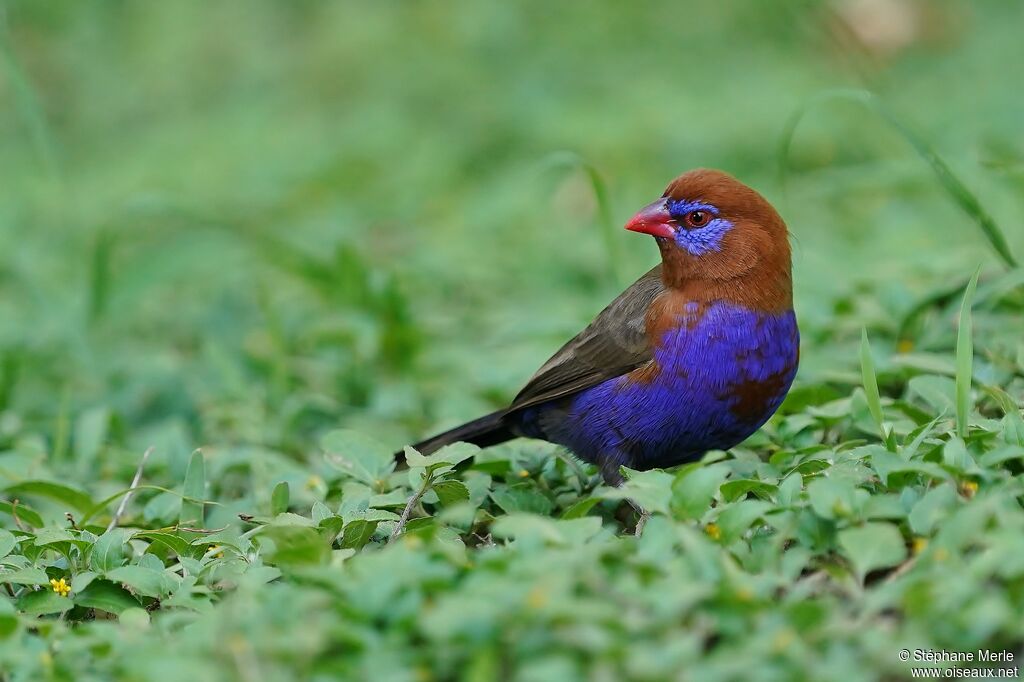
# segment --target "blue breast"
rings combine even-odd
[[[730,304],[717,303],[700,310],[692,303],[676,327],[664,333],[653,355],[658,369],[611,379],[559,402],[540,406],[538,415],[547,439],[565,445],[582,459],[607,466],[621,464],[638,469],[670,466],[695,459],[709,449],[728,449],[751,435],[778,409],[790,386],[797,370],[799,338],[794,312],[775,314],[753,311]]]

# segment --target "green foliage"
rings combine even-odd
[[[861,680],[910,678],[899,648],[1016,649],[1024,642],[1024,273],[1012,260],[1024,250],[1019,89],[1009,65],[1021,63],[1019,3],[875,3],[919,14],[902,46],[859,41],[853,3],[586,3],[269,3],[85,3],[6,0],[0,13],[0,680],[558,680]],[[794,235],[794,281],[803,341],[799,379],[778,415],[745,445],[669,471],[629,472],[623,489],[604,487],[595,471],[547,444],[521,440],[484,451],[461,443],[395,467],[393,453],[415,438],[501,406],[542,360],[657,258],[653,244],[617,228],[684,168],[723,167],[766,193]],[[810,107],[839,98],[864,103],[874,117],[840,106]],[[639,537],[628,498],[652,513]],[[787,193],[772,170],[784,165]]]

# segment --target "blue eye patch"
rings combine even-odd
[[[678,246],[684,249],[693,256],[700,256],[712,251],[718,252],[722,250],[722,240],[725,234],[733,227],[733,223],[726,219],[719,217],[720,213],[715,206],[700,201],[678,200],[669,199],[667,203],[667,207],[672,217],[681,223],[688,213],[698,210],[707,212],[714,217],[705,225],[699,228],[687,228],[683,226],[676,231],[675,240]]]
[[[681,219],[688,213],[697,210],[705,211],[716,217],[720,214],[716,206],[699,201],[691,201],[683,199],[677,200],[670,199],[667,203],[667,208],[674,219]]]

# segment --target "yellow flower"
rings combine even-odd
[[[929,541],[926,537],[916,537],[913,541],[913,554],[917,555],[921,553],[928,547]]]
[[[539,587],[535,587],[528,592],[526,599],[526,603],[529,608],[534,610],[538,610],[544,607],[548,602],[548,597],[545,591]]]
[[[223,548],[218,545],[213,545],[208,550],[214,558],[224,558],[224,553]]]
[[[902,354],[910,352],[914,348],[914,344],[913,340],[909,339],[901,339],[897,345],[897,352]]]
[[[530,472],[526,469],[522,469],[518,472],[518,476],[522,478],[526,478],[530,476]]]
[[[968,498],[972,498],[977,491],[979,486],[977,482],[973,481],[966,481],[961,484],[961,491],[964,496]]]
[[[773,649],[777,652],[782,652],[789,648],[796,638],[794,632],[788,628],[784,628],[776,633],[772,643]]]
[[[62,597],[67,597],[72,588],[62,576],[59,581],[55,579],[51,579],[50,581],[53,591]]]
[[[706,525],[705,530],[706,534],[712,539],[717,541],[721,538],[721,533],[720,529],[718,525],[714,523],[710,523]]]

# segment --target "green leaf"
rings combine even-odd
[[[898,455],[884,450],[879,447],[880,451],[872,454],[870,458],[871,466],[877,473],[882,482],[888,485],[891,475],[895,473],[919,473],[934,479],[945,480],[950,478],[950,474],[941,467],[932,462],[919,459],[911,460],[905,460]]]
[[[140,602],[121,586],[105,579],[95,579],[82,592],[74,594],[74,604],[111,613],[116,615],[128,608],[136,608],[141,606]]]
[[[771,507],[770,503],[759,500],[745,499],[726,506],[718,516],[716,521],[719,527],[722,541],[729,543],[741,537],[757,519],[762,517]]]
[[[370,486],[375,486],[395,469],[394,453],[379,442],[355,431],[349,430],[336,430],[328,433],[321,441],[321,446],[326,452],[330,463],[348,475]]]
[[[27,592],[18,599],[17,604],[18,609],[28,615],[33,616],[45,615],[64,612],[75,606],[75,602],[70,598],[59,595],[47,586],[47,589]]]
[[[168,599],[162,601],[162,607],[179,607],[202,613],[209,613],[211,609],[211,603],[209,597],[202,588],[196,588],[196,577],[193,575],[183,578],[179,587]]]
[[[870,413],[877,426],[880,436],[883,440],[887,439],[876,374],[868,337],[867,330],[862,328],[862,337],[860,347],[860,361],[863,385]]]
[[[187,527],[203,527],[204,516],[203,512],[205,496],[205,464],[203,455],[200,450],[195,450],[192,454],[186,471],[179,520],[179,525]]]
[[[455,480],[441,481],[432,485],[432,490],[436,493],[441,504],[446,507],[469,500],[469,490],[461,481]]]
[[[35,567],[24,567],[8,573],[0,572],[0,582],[25,585],[49,585],[49,577],[43,569]]]
[[[315,527],[316,523],[311,518],[288,512],[282,512],[269,521],[271,523],[276,526],[292,526]]]
[[[519,512],[530,512],[543,515],[549,514],[552,508],[552,504],[549,499],[539,492],[532,484],[525,483],[508,486],[501,486],[490,492],[490,496],[496,505],[508,514]]]
[[[4,513],[12,517],[12,520],[15,516],[20,520],[29,526],[35,528],[42,528],[45,524],[41,516],[31,508],[26,506],[19,501],[16,506],[9,502],[0,500],[0,513]]]
[[[33,545],[42,546],[63,542],[76,542],[78,539],[67,530],[63,528],[50,526],[40,529],[36,534]]]
[[[646,511],[667,514],[669,510],[669,503],[672,497],[672,487],[674,480],[674,475],[656,469],[648,471],[630,471],[628,479],[619,487],[604,489],[598,493],[602,498],[618,500],[629,499],[641,506]]]
[[[674,513],[684,519],[700,519],[707,510],[713,497],[729,473],[729,468],[721,462],[709,465],[696,464],[683,468],[678,472],[672,485],[672,500],[671,505]]]
[[[919,375],[911,378],[908,383],[908,392],[917,395],[933,409],[936,414],[948,414],[954,412],[956,399],[956,389],[954,380],[948,377],[936,375]]]
[[[130,589],[133,593],[155,598],[162,598],[167,596],[176,588],[177,582],[166,571],[143,567],[138,565],[127,565],[108,571],[105,576],[109,580],[123,584]]]
[[[285,481],[281,481],[273,489],[271,497],[271,514],[275,515],[283,513],[287,511],[289,504],[289,484]]]
[[[1024,459],[1024,447],[1017,445],[1007,445],[987,452],[979,458],[979,464],[984,467],[991,467],[996,466],[1010,459]]]
[[[339,516],[335,515],[323,518],[318,522],[316,527],[325,541],[332,542],[342,530],[344,525],[344,519]]]
[[[972,468],[973,463],[963,440],[956,436],[952,436],[943,447],[943,465],[958,472],[962,472]]]
[[[361,519],[355,519],[345,525],[340,544],[341,548],[345,548],[360,549],[371,539],[380,521],[375,520]]]
[[[777,487],[776,495],[778,504],[783,507],[791,507],[796,505],[799,499],[800,492],[803,488],[803,478],[801,474],[797,472],[793,472],[782,481]]]
[[[94,571],[83,571],[73,576],[71,583],[71,588],[73,592],[81,592],[92,582],[100,576]]]
[[[56,501],[76,511],[84,513],[88,512],[94,505],[93,501],[88,494],[81,490],[70,486],[49,481],[34,480],[20,482],[4,488],[3,492],[9,496],[15,498],[27,495],[41,497]],[[19,515],[23,511],[19,505]]]
[[[927,492],[913,507],[908,517],[909,526],[914,533],[920,535],[928,535],[934,530],[940,521],[948,515],[957,502],[957,495],[954,486],[950,483],[944,483]]]
[[[17,545],[18,541],[12,533],[5,529],[0,529],[0,559],[7,556],[16,545]]]
[[[601,528],[601,520],[597,517],[585,517],[577,519],[556,521],[543,516],[526,513],[512,513],[497,519],[492,526],[492,532],[495,537],[514,539],[522,542],[531,547],[547,543],[559,545],[574,544],[581,544],[597,534]]]
[[[9,638],[17,631],[19,623],[15,605],[10,602],[5,600],[0,602],[0,643]]]
[[[822,518],[829,519],[845,518],[851,516],[856,509],[855,486],[846,480],[823,477],[819,477],[810,482],[807,487],[808,499],[815,513]]]
[[[263,535],[271,539],[274,545],[274,549],[267,557],[267,561],[273,565],[293,567],[309,565],[318,565],[326,562],[330,554],[330,548],[317,531],[310,527],[294,525],[274,525],[265,527]]]
[[[127,608],[120,613],[118,619],[122,627],[131,631],[145,631],[150,624],[150,617],[149,612],[142,608]]]
[[[777,491],[777,486],[767,482],[754,479],[736,479],[724,483],[719,489],[723,499],[727,503],[735,501],[746,496],[747,494],[752,493],[757,497],[763,499],[769,499]]]
[[[208,547],[214,546],[229,547],[243,555],[251,549],[251,541],[246,537],[241,536],[236,528],[229,527],[218,532],[201,535],[190,542],[189,545],[194,548],[199,548],[204,553]]]
[[[429,456],[423,456],[410,446],[405,449],[406,463],[411,468],[424,468],[430,472],[446,466],[454,466],[467,459],[474,457],[481,450],[479,446],[463,442],[457,442],[443,447]]]
[[[316,524],[318,525],[322,524],[324,520],[337,516],[329,507],[322,502],[316,500],[311,507],[311,517]]]
[[[898,565],[906,558],[907,552],[903,538],[896,526],[882,522],[871,522],[859,527],[849,528],[838,532],[838,543],[853,567],[861,583],[866,574],[873,570]]]
[[[966,288],[962,302],[959,316],[956,351],[956,419],[957,435],[961,438],[966,438],[968,431],[968,421],[972,405],[971,394],[973,371],[972,304],[980,272],[980,267],[975,272]]]
[[[601,502],[601,497],[590,497],[581,499],[574,503],[563,511],[560,518],[564,520],[568,519],[572,519],[585,517],[594,506]]]
[[[864,518],[869,519],[901,519],[907,517],[907,511],[899,496],[894,494],[875,493],[869,497],[862,511]]]
[[[141,531],[136,533],[134,537],[150,540],[151,542],[160,544],[166,547],[179,556],[189,556],[189,551],[190,543],[179,536],[171,533],[159,531]]]
[[[104,573],[120,566],[125,562],[124,546],[132,536],[132,531],[121,528],[115,528],[106,532],[95,541],[89,559],[90,568],[99,573]]]

